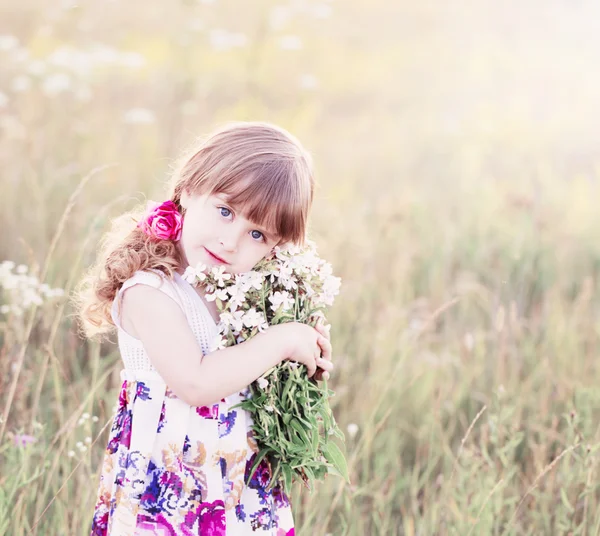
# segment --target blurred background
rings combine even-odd
[[[268,120],[287,128],[314,154],[318,185],[311,234],[342,280],[342,291],[330,314],[336,366],[330,385],[336,392],[333,409],[344,432],[352,485],[331,477],[311,492],[296,487],[292,500],[299,535],[433,535],[600,534],[600,495],[598,490],[600,311],[599,118],[600,4],[587,0],[476,1],[290,0],[3,1],[0,5],[0,434],[0,534],[88,535],[101,461],[118,389],[119,356],[114,343],[89,343],[81,339],[68,297],[85,269],[93,262],[98,242],[113,217],[147,199],[162,199],[171,163],[190,142],[228,120]]]

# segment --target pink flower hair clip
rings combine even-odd
[[[138,224],[137,227],[143,230],[146,235],[158,240],[170,240],[177,241],[181,238],[183,218],[176,205],[173,201],[169,200],[162,203],[150,201],[148,202],[145,214]]]

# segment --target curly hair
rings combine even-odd
[[[185,219],[185,211],[180,203],[182,194],[195,195],[224,193],[228,196],[229,202],[243,210],[249,220],[276,230],[282,242],[304,243],[306,237],[309,211],[313,201],[314,181],[311,156],[294,136],[282,128],[263,122],[235,122],[226,124],[204,139],[199,139],[181,156],[173,169],[169,197],[177,206]],[[123,283],[138,271],[157,270],[172,278],[175,272],[182,270],[182,256],[175,241],[150,239],[137,225],[143,214],[143,209],[138,207],[114,220],[110,231],[103,237],[96,262],[85,275],[79,285],[74,298],[85,335],[93,337],[110,331],[114,326],[111,316],[112,303]]]

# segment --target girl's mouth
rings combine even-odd
[[[209,256],[210,257],[216,262],[223,264],[228,265],[229,263],[223,259],[219,257],[213,253],[205,247],[204,248],[205,250]]]

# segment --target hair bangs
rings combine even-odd
[[[221,193],[225,195],[229,204],[234,208],[242,213],[246,218],[262,228],[268,233],[276,235],[275,238],[283,242],[304,243],[307,214],[311,201],[309,192],[302,192],[298,185],[298,181],[294,174],[293,165],[279,161],[264,165],[258,171],[251,173],[241,180],[233,177],[222,181],[215,189],[215,193]]]

